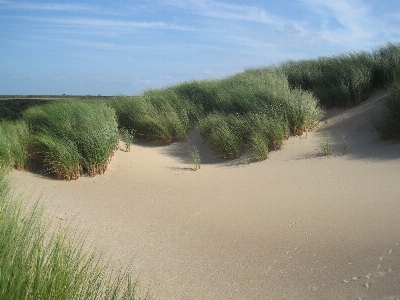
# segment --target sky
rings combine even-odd
[[[0,0],[0,95],[135,95],[147,90],[166,87],[186,81],[223,78],[248,69],[276,65],[289,59],[296,60],[329,56],[358,51],[372,51],[387,44],[400,42],[400,2],[396,0],[207,0],[102,0],[60,1],[54,0],[22,1]]]

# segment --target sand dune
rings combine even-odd
[[[250,164],[244,159],[226,161],[218,158],[207,148],[202,145],[198,135],[192,131],[187,142],[167,146],[138,142],[132,145],[130,152],[118,151],[105,175],[92,178],[84,177],[76,181],[56,181],[35,174],[14,171],[12,175],[17,189],[34,198],[40,195],[47,203],[47,217],[74,228],[89,228],[88,239],[101,248],[107,248],[114,254],[115,260],[125,264],[133,258],[133,273],[139,274],[142,287],[148,288],[155,299],[396,299],[400,297],[400,145],[380,140],[371,128],[371,120],[378,117],[386,91],[377,91],[364,104],[349,110],[336,109],[330,110],[318,130],[299,137],[290,137],[282,150],[271,152],[268,160]],[[196,143],[203,157],[200,171],[192,171],[187,158],[187,146]],[[333,144],[331,156],[319,156],[318,140],[330,134]],[[348,147],[343,156],[343,133]]]

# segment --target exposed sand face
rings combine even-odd
[[[199,138],[194,132],[189,142],[163,146],[136,142],[129,152],[118,151],[105,175],[68,182],[51,180],[25,172],[13,172],[12,176],[17,189],[35,197],[39,194],[47,200],[48,216],[74,228],[89,229],[89,240],[101,248],[107,247],[117,260],[125,264],[133,258],[133,273],[139,274],[142,287],[148,288],[154,299],[397,299],[400,295],[400,145],[382,141],[371,131],[370,121],[379,111],[384,91],[378,91],[365,104],[350,110],[331,109],[321,128],[307,136],[290,138],[281,150],[270,153],[270,158],[263,162],[247,164],[243,161],[228,162],[214,157],[210,150],[201,145]],[[187,144],[197,144],[203,157],[200,171],[192,171],[187,159]],[[331,133],[333,143],[332,156],[318,156],[318,139]],[[342,132],[348,145],[347,154],[343,155]]]

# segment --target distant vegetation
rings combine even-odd
[[[7,106],[0,100],[1,115],[5,121],[0,123],[0,166],[22,168],[33,165],[45,172],[54,174],[57,178],[76,179],[85,171],[93,176],[104,172],[117,144],[120,133],[130,133],[129,139],[137,138],[160,141],[168,144],[184,140],[189,129],[194,128],[198,130],[204,142],[222,157],[233,158],[249,153],[258,160],[266,159],[270,150],[279,149],[289,135],[299,135],[314,128],[323,115],[323,108],[337,107],[352,107],[367,99],[372,89],[392,87],[400,83],[400,44],[389,44],[370,52],[359,52],[315,59],[284,62],[278,66],[249,70],[224,79],[192,81],[161,89],[147,91],[137,96],[118,96],[108,100],[86,101],[81,99],[44,102],[36,99],[37,105],[29,108],[29,103],[24,101]],[[396,92],[388,106],[391,112],[384,116],[386,123],[382,122],[377,128],[383,138],[396,138],[391,134],[386,134],[384,128],[395,128],[398,100]],[[129,149],[129,142],[125,146]]]

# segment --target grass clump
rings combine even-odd
[[[217,100],[214,103],[214,112],[209,114],[200,121],[198,128],[204,141],[225,158],[237,158],[248,150],[252,150],[258,160],[266,159],[270,150],[278,149],[282,146],[284,139],[288,137],[290,132],[296,135],[300,134],[315,127],[322,115],[322,111],[319,107],[317,101],[310,92],[291,89],[284,74],[276,70],[265,68],[267,69],[249,70],[221,81]]]
[[[367,99],[373,86],[375,61],[372,54],[365,52],[346,54],[330,57],[322,57],[312,60],[290,61],[281,64],[280,69],[286,74],[291,87],[309,91],[313,93],[323,107],[330,108],[335,106],[340,107],[351,107],[359,104],[363,101]]]
[[[108,260],[103,256],[92,251],[87,252],[83,251],[84,239],[79,239],[72,243],[67,237],[65,232],[57,232],[53,234],[48,234],[49,224],[45,225],[41,220],[43,209],[36,204],[28,210],[24,205],[22,200],[11,195],[9,184],[3,172],[0,172],[0,298],[9,300],[48,299],[70,300],[75,299],[139,299],[136,283],[130,278],[129,269],[124,271],[116,269],[111,274],[111,267]]]
[[[240,120],[236,120],[236,116],[225,115],[216,113],[215,114],[211,114],[201,120],[198,126],[200,134],[203,140],[215,151],[225,158],[236,158],[240,156],[243,150],[238,127],[231,124],[237,121],[242,121]]]
[[[118,127],[115,112],[104,104],[97,102],[83,102],[76,100],[56,102],[31,108],[24,113],[24,119],[28,125],[31,133],[29,148],[30,153],[39,163],[43,171],[54,174],[57,178],[76,179],[86,170],[91,176],[104,173],[115,150],[119,138]]]
[[[193,105],[181,98],[171,89],[154,90],[148,91],[142,95],[133,97],[121,96],[108,103],[115,110],[118,117],[118,121],[120,126],[134,131],[137,137],[150,140],[162,141],[167,144],[171,144],[174,140],[184,140],[187,132],[190,126],[190,119],[193,118]]]
[[[394,89],[390,98],[385,102],[386,109],[382,115],[380,121],[374,124],[377,131],[382,139],[400,141],[400,85],[395,89]]]
[[[284,72],[292,88],[300,88],[312,92],[319,101],[321,105],[326,108],[337,107],[352,107],[367,99],[370,93],[373,88],[386,88],[400,83],[400,44],[389,43],[385,46],[383,46],[371,52],[358,52],[329,57],[321,57],[317,59],[313,59],[296,61],[288,61],[281,64],[278,69]]]
[[[14,167],[18,169],[22,169],[26,168],[28,157],[27,144],[29,136],[28,128],[25,123],[26,122],[20,121],[16,122],[2,121],[0,124],[0,169],[5,168],[10,168]]]
[[[143,95],[135,97],[119,97],[108,104],[117,111],[119,125],[124,128],[133,129],[138,137],[170,143],[176,140],[184,140],[189,127],[197,126],[204,141],[212,148],[224,157],[229,158],[237,158],[250,148],[255,148],[259,159],[267,156],[268,150],[279,148],[290,131],[296,135],[315,127],[322,114],[317,101],[310,92],[291,89],[286,77],[282,72],[269,68],[264,69],[249,70],[221,80],[208,80],[187,82],[165,89],[147,91]]]
[[[265,114],[257,113],[250,113],[245,115],[231,114],[210,114],[200,122],[198,127],[203,140],[214,150],[220,154],[223,158],[237,158],[248,150],[253,150],[255,155],[258,160],[262,160],[267,158],[269,150],[278,149],[282,146],[284,139],[287,137],[289,130],[288,126],[284,123],[269,117]]]
[[[400,43],[388,43],[387,45],[376,49],[373,53],[375,60],[375,67],[374,82],[377,87],[382,87],[384,88],[396,86],[400,84]]]

